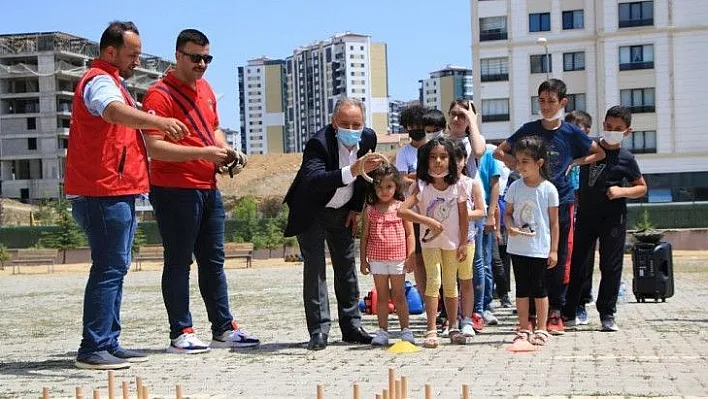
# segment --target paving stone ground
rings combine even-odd
[[[409,398],[424,398],[424,384],[430,383],[436,398],[460,398],[462,384],[470,384],[473,397],[534,397],[575,398],[601,396],[624,397],[677,397],[708,396],[708,254],[687,252],[674,256],[676,294],[665,303],[635,303],[630,291],[627,301],[618,306],[617,320],[622,330],[616,333],[600,333],[597,311],[590,311],[592,325],[550,340],[548,346],[535,353],[513,354],[503,348],[511,341],[516,321],[510,310],[499,309],[500,326],[487,328],[467,346],[453,346],[444,341],[439,349],[394,355],[373,347],[343,345],[335,320],[330,337],[330,345],[325,351],[311,352],[305,349],[307,338],[301,295],[302,279],[301,264],[270,262],[271,266],[228,270],[231,306],[243,326],[259,336],[263,343],[259,349],[237,350],[215,350],[206,354],[186,356],[164,353],[168,340],[168,325],[160,291],[160,273],[155,264],[152,271],[132,272],[126,278],[122,317],[123,326],[122,345],[150,352],[150,361],[116,373],[118,381],[143,378],[152,398],[174,397],[174,384],[181,384],[186,398],[315,398],[317,384],[324,384],[325,398],[351,398],[353,382],[359,382],[363,398],[372,398],[386,387],[389,367],[408,378]],[[93,389],[100,389],[106,399],[106,373],[74,369],[73,362],[80,339],[82,302],[86,271],[12,276],[0,271],[0,398],[40,397],[44,385],[51,388],[51,397],[74,398],[75,386],[82,386],[88,398]],[[192,307],[196,332],[208,342],[209,326],[193,272]],[[423,316],[413,316],[412,324],[421,345],[425,322]],[[624,279],[631,292],[631,262],[626,259]],[[374,316],[363,317],[367,330],[375,330]],[[372,286],[371,277],[361,277],[362,293]],[[329,295],[336,315],[333,291]]]

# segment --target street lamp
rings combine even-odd
[[[548,50],[548,40],[544,37],[539,37],[537,40],[537,44],[538,44],[542,45],[545,49],[545,57],[546,69],[546,80],[550,79],[549,73],[550,69],[550,62]]]

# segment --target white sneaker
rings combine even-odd
[[[245,330],[239,327],[236,323],[232,323],[233,329],[226,331],[219,336],[213,336],[212,341],[210,346],[213,348],[245,348],[260,346],[260,340],[255,336],[249,333]]]
[[[483,319],[486,325],[498,325],[498,320],[494,314],[489,310],[484,310],[482,314]]]
[[[471,318],[467,317],[464,320],[463,325],[461,330],[462,334],[466,337],[472,337],[476,335],[472,323]]]
[[[192,328],[185,328],[182,335],[174,339],[172,339],[170,344],[167,349],[167,353],[190,354],[194,354],[207,352],[211,349],[196,336]]]
[[[379,329],[376,333],[371,342],[372,346],[387,346],[389,343],[389,333],[383,329]]]
[[[410,342],[408,343],[415,344],[415,339],[413,334],[411,330],[407,328],[405,328],[401,330],[401,341]]]

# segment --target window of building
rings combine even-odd
[[[549,31],[551,30],[550,25],[550,13],[530,13],[529,16],[529,32],[536,32]]]
[[[640,88],[638,89],[630,89],[620,90],[620,101],[621,105],[629,108],[632,113],[651,113],[655,112],[655,88]]]
[[[578,93],[576,94],[567,94],[568,102],[565,108],[565,112],[570,112],[575,110],[579,110],[586,111],[586,93]]]
[[[552,72],[552,54],[548,54],[548,60],[545,54],[540,55],[530,55],[530,71],[533,75],[533,73],[548,73]]]
[[[620,71],[643,69],[654,69],[654,45],[637,45],[635,46],[623,46],[619,48],[619,52],[620,62],[619,67]]]
[[[656,138],[656,131],[635,131],[625,138],[622,143],[622,147],[627,149],[634,153],[640,154],[643,153],[657,153]]]
[[[482,121],[485,122],[506,121],[510,121],[509,106],[509,102],[508,98],[504,99],[496,99],[482,100]]]
[[[37,150],[37,138],[28,138],[27,141],[28,150]]]
[[[532,96],[531,99],[531,114],[534,115],[539,115],[540,113],[540,108],[538,98],[539,100],[538,96]]]
[[[362,46],[364,45],[360,46],[360,50],[364,51],[362,50],[364,50],[364,46]]]
[[[573,10],[569,11],[562,11],[562,26],[563,30],[584,29],[584,10]]]
[[[570,53],[563,53],[563,71],[580,71],[585,70],[585,52],[574,52]]]
[[[508,57],[501,57],[497,58],[480,59],[481,75],[481,82],[498,81],[508,81]]]
[[[501,16],[497,17],[479,18],[480,34],[480,41],[505,40],[507,39],[507,21],[506,16]]]
[[[27,118],[27,130],[36,130],[36,118]]]
[[[618,12],[619,16],[618,21],[619,28],[635,27],[640,26],[650,26],[654,25],[653,14],[653,1],[640,1],[638,2],[620,3],[618,6]]]

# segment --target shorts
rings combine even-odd
[[[510,254],[512,262],[516,285],[516,298],[544,298],[548,296],[546,281],[547,258],[539,258]]]
[[[425,290],[425,295],[431,297],[438,297],[441,284],[443,288],[443,293],[446,298],[454,298],[458,296],[457,283],[457,279],[464,280],[470,280],[473,276],[472,268],[475,246],[472,244],[467,244],[467,256],[465,260],[460,263],[457,259],[457,250],[444,250],[437,248],[423,248],[422,254],[423,256],[427,280]]]
[[[404,266],[405,260],[385,260],[381,261],[377,260],[370,260],[369,265],[371,274],[378,275],[399,275],[404,274]]]

